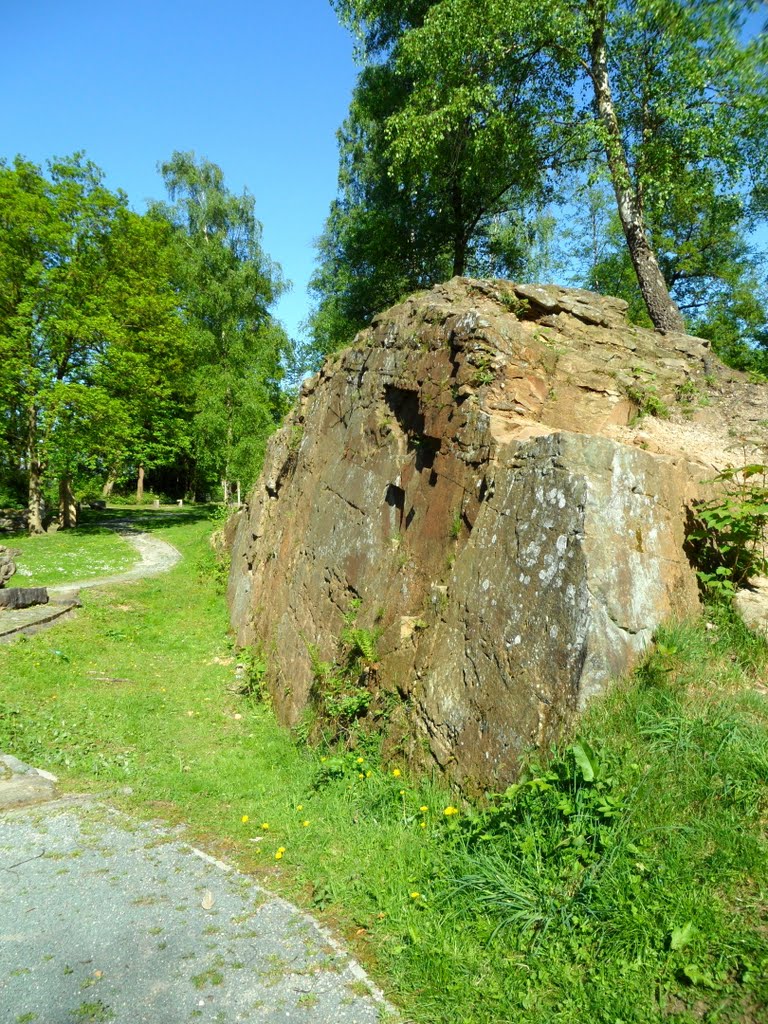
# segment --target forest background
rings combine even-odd
[[[354,41],[359,70],[339,139],[338,190],[317,243],[317,263],[309,284],[311,305],[301,330],[283,328],[274,311],[287,285],[280,267],[267,256],[252,194],[230,188],[219,165],[190,151],[175,151],[160,167],[165,196],[139,213],[82,152],[40,162],[7,154],[0,176],[0,506],[28,504],[32,531],[42,529],[44,510],[58,506],[63,526],[74,522],[76,501],[128,489],[141,501],[145,482],[166,497],[230,497],[250,484],[258,473],[267,437],[280,421],[302,376],[343,345],[379,311],[407,294],[458,274],[556,282],[626,297],[633,321],[665,331],[683,329],[708,338],[724,360],[759,376],[768,373],[764,223],[768,210],[765,4],[727,0],[591,0],[552,3],[545,19],[529,0],[337,0],[333,8]],[[187,99],[210,92],[208,76],[199,75]],[[273,161],[268,138],[260,148],[259,163]],[[234,4],[228,12],[255,16],[246,5]],[[243,29],[222,18],[221,33]]]

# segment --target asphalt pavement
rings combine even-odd
[[[237,1022],[283,1024],[370,1024],[397,1019],[363,970],[316,920],[265,890],[253,880],[184,843],[178,831],[136,821],[98,802],[49,798],[45,803],[6,809],[0,816],[0,1024],[233,1024]]]

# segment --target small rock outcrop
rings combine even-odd
[[[0,533],[12,533],[25,532],[28,527],[28,511],[16,509],[0,509]]]
[[[362,682],[372,691],[364,712],[412,762],[436,763],[463,788],[497,787],[512,779],[524,748],[549,742],[586,701],[635,663],[661,621],[698,610],[696,575],[685,553],[686,511],[718,467],[739,463],[732,431],[752,439],[768,419],[765,389],[720,366],[701,339],[654,333],[626,324],[625,303],[582,291],[457,278],[390,309],[303,387],[298,407],[269,445],[263,473],[243,512],[227,528],[233,555],[228,595],[238,643],[262,645],[268,665],[268,682],[279,718],[290,727],[323,703],[317,662],[334,661],[345,622],[377,636],[377,664]]]
[[[57,797],[56,776],[44,770],[34,768],[20,761],[12,755],[0,751],[0,811],[17,808],[21,806],[48,801]]]
[[[16,565],[14,559],[15,552],[3,545],[0,545],[0,589],[3,588],[16,572]]]

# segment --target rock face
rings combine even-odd
[[[0,533],[13,533],[26,531],[28,526],[28,514],[27,510],[10,509],[0,509]]]
[[[339,637],[352,608],[357,626],[378,631],[378,662],[368,681],[374,693],[368,712],[412,762],[437,763],[463,788],[496,787],[512,779],[522,749],[551,741],[569,718],[615,676],[631,668],[661,620],[697,610],[697,580],[684,551],[686,510],[713,469],[728,461],[729,429],[753,433],[768,416],[762,390],[719,366],[701,339],[657,334],[626,325],[624,303],[580,291],[456,279],[388,310],[304,387],[297,410],[270,443],[263,474],[244,511],[227,528],[233,552],[229,591],[232,620],[240,645],[261,644],[267,656],[269,685],[280,720],[294,726],[322,695],[313,662],[337,659]],[[669,410],[673,419],[638,418],[638,412]],[[738,392],[738,420],[723,416]]]

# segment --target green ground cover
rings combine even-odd
[[[467,806],[433,780],[413,779],[396,759],[382,764],[373,748],[342,753],[302,748],[277,726],[267,706],[241,694],[212,556],[205,542],[212,523],[192,514],[148,524],[188,556],[166,576],[85,595],[83,611],[54,630],[0,647],[0,747],[58,773],[69,788],[107,793],[136,813],[189,823],[191,836],[339,927],[409,1019],[426,1024],[489,1024],[493,1022],[642,1024],[659,1021],[758,1024],[768,1008],[768,746],[767,647],[723,610],[709,609],[709,618],[662,631],[657,651],[635,676],[593,707],[573,736],[543,762],[531,761],[519,785],[481,807]]]
[[[24,534],[0,538],[0,542],[20,552],[16,557],[17,571],[11,582],[10,586],[53,586],[66,584],[75,580],[85,580],[119,573],[131,568],[138,560],[138,553],[129,543],[112,530],[91,523],[73,530],[64,530],[31,537]]]

